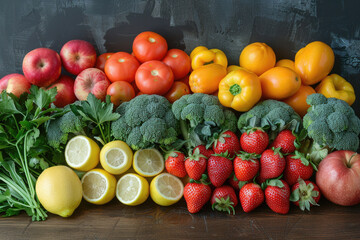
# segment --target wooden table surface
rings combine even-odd
[[[208,204],[200,213],[194,214],[188,213],[184,199],[170,207],[161,207],[156,205],[149,199],[142,205],[135,207],[124,206],[115,199],[108,204],[103,206],[92,205],[84,201],[70,218],[63,218],[50,214],[48,220],[41,222],[32,222],[30,218],[24,214],[8,218],[0,218],[0,239],[127,239],[218,239],[222,237],[226,239],[254,239],[317,239],[321,238],[332,239],[360,239],[360,205],[352,207],[345,207],[337,206],[323,199],[320,207],[314,207],[311,212],[302,212],[293,205],[288,215],[281,215],[274,213],[265,205],[260,207],[253,212],[247,214],[242,211],[240,206],[236,207],[237,212],[235,216],[212,211]]]

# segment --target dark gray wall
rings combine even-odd
[[[190,53],[193,48],[200,44],[213,48],[220,48],[226,53],[231,64],[238,64],[238,58],[244,46],[255,41],[265,42],[273,48],[278,58],[293,58],[298,49],[315,40],[320,40],[325,42],[333,48],[336,56],[336,63],[333,71],[340,74],[353,84],[360,95],[360,1],[334,0],[330,1],[300,0],[265,0],[259,1],[245,0],[241,1],[221,0],[215,1],[177,0],[139,0],[119,1],[111,0],[107,1],[95,0],[52,1],[38,0],[26,1],[16,0],[0,0],[0,77],[13,72],[21,72],[22,59],[27,52],[37,47],[49,47],[59,52],[64,43],[73,39],[83,39],[89,41],[95,45],[99,54],[109,51],[131,51],[131,44],[134,37],[141,31],[149,30],[157,32],[166,38],[171,48],[180,48]],[[357,98],[354,107],[360,116],[360,102]]]

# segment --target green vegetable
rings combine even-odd
[[[46,212],[40,204],[35,193],[35,185],[36,179],[44,169],[56,163],[48,160],[50,159],[56,159],[51,148],[47,145],[47,141],[45,135],[45,122],[51,119],[59,113],[61,116],[63,110],[48,106],[55,100],[56,92],[56,88],[45,90],[32,86],[30,90],[30,94],[24,94],[18,98],[11,94],[7,94],[4,90],[0,95],[0,212],[4,213],[4,216],[12,216],[24,211],[35,220],[45,220],[47,216]],[[54,113],[52,116],[48,114]]]
[[[283,102],[274,100],[266,100],[259,103],[247,112],[241,115],[239,119],[237,124],[238,128],[242,133],[247,131],[249,129],[256,127],[260,127],[267,131],[269,135],[270,140],[274,140],[279,132],[285,129],[289,129],[295,132],[299,132],[301,125],[301,118],[290,106]]]
[[[174,143],[178,139],[179,125],[171,110],[171,105],[168,100],[164,97],[156,95],[140,95],[129,101],[121,104],[115,111],[122,116],[112,123],[111,128],[112,137],[124,141],[134,150],[153,147],[166,147]]]
[[[173,103],[172,110],[176,119],[180,121],[181,132],[186,143],[189,152],[198,145],[205,145],[213,142],[218,136],[222,132],[226,130],[236,131],[236,124],[237,118],[232,111],[223,107],[216,96],[199,93],[195,93],[190,95],[185,95]]]
[[[303,125],[306,130],[309,139],[307,144],[302,147],[302,152],[309,154],[314,162],[318,163],[330,152],[334,150],[348,150],[357,151],[359,147],[360,120],[355,114],[354,110],[344,101],[336,98],[326,98],[321,94],[313,94],[307,97],[307,103],[311,106],[308,110],[308,112],[303,119]]]

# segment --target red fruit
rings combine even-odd
[[[259,178],[262,179],[267,179],[276,178],[280,176],[284,170],[285,168],[286,163],[285,159],[280,152],[280,149],[266,149],[261,156],[260,161],[260,173]]]
[[[233,172],[228,179],[228,183],[232,186],[235,191],[239,191],[240,189],[239,183],[241,182],[236,178],[236,177],[234,173],[235,172]]]
[[[165,167],[167,171],[168,172],[173,175],[178,177],[181,178],[185,177],[187,174],[185,167],[185,155],[182,153],[178,151],[172,151],[168,156],[165,162]]]
[[[219,211],[225,211],[231,214],[231,211],[235,216],[235,211],[234,207],[236,207],[238,203],[238,200],[234,190],[232,187],[225,185],[220,187],[219,187],[214,190],[212,195],[211,200],[212,209],[215,210],[215,209]]]
[[[252,211],[259,206],[264,202],[264,193],[260,186],[257,184],[253,183],[249,183],[245,185],[240,189],[240,191],[239,196],[241,205],[245,213],[246,211],[247,213]]]
[[[236,154],[236,153],[240,151],[240,145],[239,140],[235,133],[231,132],[233,131],[228,130],[220,134],[219,138],[214,142],[213,149],[216,154],[219,154],[227,152],[231,158],[232,157]]]
[[[217,155],[213,155],[208,159],[208,163],[207,168],[210,181],[215,187],[219,187],[223,185],[227,179],[231,174],[233,170],[233,165],[231,160],[223,156]]]
[[[305,158],[301,153],[297,152],[296,153],[295,155],[290,155],[286,156],[286,166],[284,172],[284,179],[290,186],[296,183],[297,183],[298,179],[300,178],[304,180],[308,180],[313,174],[314,170],[308,159]]]
[[[243,152],[243,153],[237,156],[234,160],[234,170],[236,178],[240,181],[248,181],[254,178],[258,172],[260,168],[260,164],[258,159],[256,158],[260,156],[258,156],[253,154],[248,154]]]
[[[267,204],[270,208],[273,211],[280,214],[287,214],[289,210],[290,206],[290,189],[288,184],[283,180],[277,180],[273,179],[275,180],[270,180],[265,190],[265,200]]]
[[[207,160],[204,156],[199,153],[201,151],[197,150],[195,150],[193,155],[189,156],[185,161],[185,168],[187,173],[190,178],[196,180],[200,180],[203,174],[205,173],[207,165]]]
[[[205,145],[198,145],[198,146],[194,148],[193,153],[194,154],[198,153],[196,152],[197,150],[195,149],[199,149],[198,152],[199,150],[198,154],[200,154],[204,155],[207,159],[210,158],[211,155],[215,153],[214,152],[211,148],[207,149]]]
[[[298,182],[292,186],[290,200],[291,201],[303,211],[306,209],[310,212],[310,206],[315,206],[313,205],[319,206],[318,203],[320,199],[321,195],[320,191],[317,185],[314,183],[310,181],[305,181],[301,179],[300,178]]]
[[[269,138],[267,133],[261,129],[257,128],[255,128],[243,133],[240,138],[240,142],[241,148],[245,151],[249,153],[261,154],[267,147],[269,143]]]
[[[207,185],[200,183],[187,183],[184,188],[184,197],[187,204],[188,211],[191,213],[195,213],[199,212],[204,205],[210,200],[211,194],[211,188]]]
[[[296,150],[295,144],[296,136],[293,135],[292,131],[291,131],[287,129],[286,130],[282,130],[277,136],[273,142],[270,146],[272,149],[272,147],[277,148],[281,148],[281,152],[285,154],[292,153]]]

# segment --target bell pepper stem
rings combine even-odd
[[[239,94],[240,94],[242,89],[241,88],[238,84],[235,84],[231,86],[229,90],[231,94],[235,96]]]

